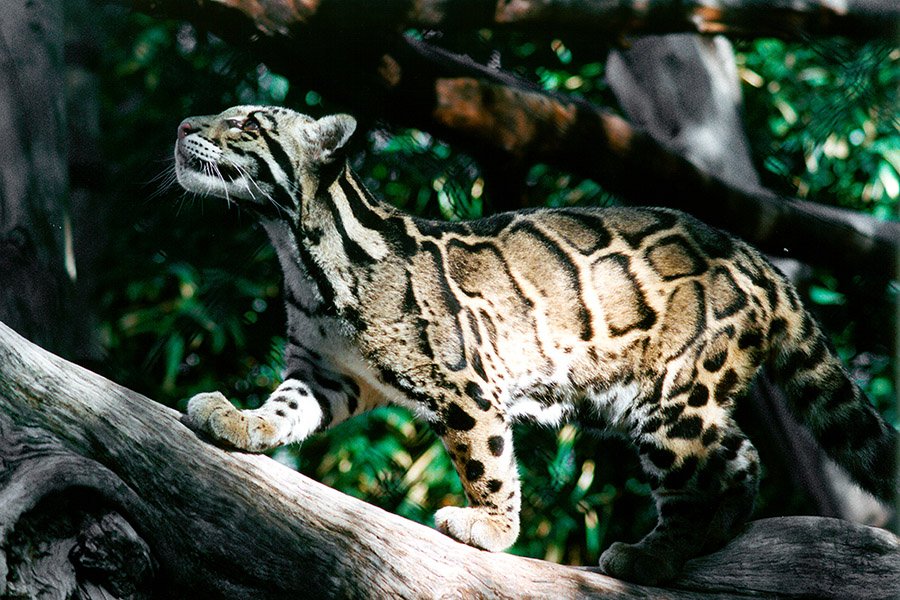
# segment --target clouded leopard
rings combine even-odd
[[[409,407],[441,436],[463,482],[469,507],[443,507],[435,516],[437,528],[462,542],[494,552],[509,547],[519,534],[520,491],[510,425],[519,419],[554,424],[573,418],[594,427],[599,423],[632,439],[654,492],[659,516],[655,529],[636,544],[615,543],[601,557],[601,566],[612,576],[652,584],[674,578],[684,561],[729,539],[748,516],[755,496],[759,470],[756,450],[730,416],[760,367],[765,364],[786,390],[792,407],[826,449],[862,486],[888,501],[894,497],[897,435],[879,416],[852,381],[789,283],[750,246],[679,212],[654,208],[550,209],[513,212],[469,222],[437,222],[406,215],[372,197],[348,165],[343,150],[356,125],[347,114],[314,119],[283,108],[240,105],[215,116],[188,117],[178,128],[175,155],[178,180],[189,192],[221,196],[255,213],[275,246],[283,271],[288,327],[285,378],[260,409],[238,411],[218,392],[197,395],[187,404],[188,421],[227,445],[255,452],[294,442],[388,401]]]

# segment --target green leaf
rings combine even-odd
[[[809,295],[813,302],[820,305],[842,305],[845,301],[845,297],[842,293],[819,286],[810,286]]]
[[[184,339],[177,333],[170,336],[165,347],[165,373],[162,387],[169,391],[173,391],[178,373],[184,357],[184,350],[185,346]]]

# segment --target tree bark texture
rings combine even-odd
[[[887,279],[896,274],[900,252],[900,226],[849,211],[781,197],[759,187],[731,185],[621,118],[584,100],[550,92],[498,69],[487,67],[392,29],[405,20],[403,10],[356,11],[351,19],[346,12],[353,2],[291,3],[229,0],[182,2],[167,0],[132,0],[132,6],[159,14],[187,18],[240,47],[251,49],[260,59],[298,84],[314,89],[359,117],[385,119],[397,125],[414,127],[434,133],[479,158],[488,155],[514,173],[536,163],[547,163],[595,180],[630,204],[668,206],[684,210],[711,224],[733,232],[764,251],[853,273],[870,267],[873,276]],[[409,7],[403,2],[389,6]]]
[[[590,597],[683,599],[756,597],[891,598],[900,593],[900,539],[889,532],[832,519],[801,517],[757,521],[719,552],[690,562],[683,577],[666,590],[632,585],[606,577],[593,568],[573,568],[505,554],[488,553],[459,544],[429,528],[405,520],[312,481],[265,456],[228,452],[204,442],[182,424],[178,413],[46,352],[0,323],[0,537],[0,597],[89,598],[223,598],[585,598]]]

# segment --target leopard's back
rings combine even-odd
[[[664,209],[611,208],[532,211],[441,229],[436,223],[407,229],[408,246],[418,251],[397,261],[389,279],[406,282],[403,290],[389,288],[379,276],[360,302],[368,328],[362,344],[388,356],[399,372],[415,373],[415,365],[431,360],[445,381],[458,381],[461,389],[475,381],[487,397],[496,397],[507,406],[539,396],[543,405],[565,402],[567,409],[552,408],[555,418],[564,417],[578,400],[637,381],[641,393],[652,391],[657,378],[677,362],[686,365],[672,385],[685,385],[684,379],[697,376],[692,365],[707,363],[708,373],[718,373],[727,362],[743,380],[752,375],[768,347],[766,334],[773,318],[797,300],[778,274],[751,248],[682,214]]]

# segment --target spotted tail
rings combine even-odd
[[[828,455],[844,468],[859,485],[882,500],[895,505],[898,493],[898,432],[883,420],[862,391],[852,380],[824,334],[809,314],[802,310],[790,316],[793,323],[785,319],[775,319],[772,336],[774,352],[769,364],[770,370],[786,392],[790,409],[810,430]]]

